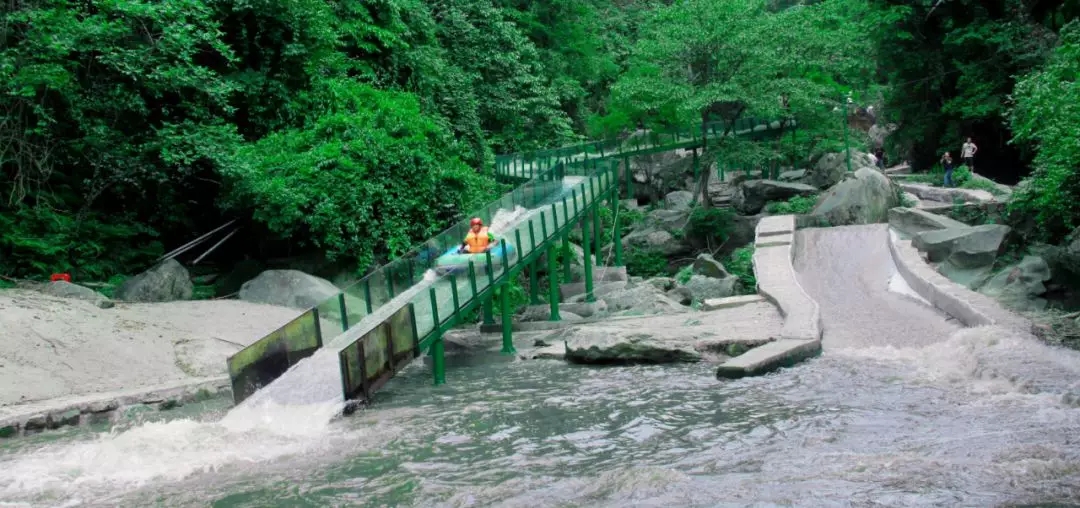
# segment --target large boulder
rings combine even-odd
[[[687,310],[680,303],[664,295],[658,288],[651,284],[640,284],[604,295],[602,299],[606,304],[609,312],[630,315],[646,315],[685,312]]]
[[[669,257],[689,253],[690,247],[685,240],[685,229],[688,223],[689,210],[655,210],[648,214],[642,222],[629,234],[622,239],[624,249],[635,248],[657,252]]]
[[[796,170],[790,170],[781,172],[778,177],[778,181],[787,182],[804,183],[808,176],[808,171],[804,169],[800,169]]]
[[[832,226],[866,224],[886,222],[888,218],[888,210],[899,205],[899,197],[892,183],[884,174],[870,167],[864,167],[853,173],[853,178],[848,178],[835,185],[819,198],[811,214],[824,219]]]
[[[848,173],[847,159],[844,152],[825,154],[817,163],[810,173],[809,177],[809,184],[821,189],[825,189],[835,185],[845,178]],[[851,167],[853,171],[858,168],[875,166],[876,159],[873,155],[851,150]]]
[[[688,210],[691,208],[694,201],[694,194],[689,191],[682,190],[669,193],[665,196],[665,207],[669,210]]]
[[[698,362],[702,360],[702,355],[695,350],[692,341],[668,341],[657,338],[650,333],[621,331],[614,333],[603,330],[575,328],[568,330],[562,338],[566,347],[565,359],[571,363],[592,364],[627,364],[642,363],[649,364]]]
[[[91,303],[101,308],[112,308],[115,304],[103,295],[89,288],[64,281],[54,281],[42,287],[42,292],[56,297],[83,300]]]
[[[679,286],[688,290],[691,295],[693,300],[700,301],[716,298],[724,298],[735,294],[739,279],[734,276],[729,276],[725,278],[714,278],[694,274],[686,283]]]
[[[979,292],[994,297],[1009,307],[1019,311],[1044,310],[1048,301],[1039,297],[1046,292],[1045,282],[1051,279],[1050,268],[1046,261],[1038,256],[1025,256],[1019,263],[1007,268],[993,277],[980,288]]]
[[[757,214],[771,201],[784,201],[797,196],[808,196],[818,193],[818,188],[800,183],[791,183],[772,180],[747,180],[736,186],[732,198],[732,205],[736,210],[745,215]]]
[[[692,151],[679,149],[630,158],[630,177],[634,183],[632,198],[642,199],[651,202],[656,202],[661,200],[671,192],[692,189],[695,184],[694,156]],[[715,170],[705,164],[700,165],[699,171]],[[699,159],[700,164],[704,159]]]
[[[871,146],[876,147],[880,147],[884,146],[886,140],[891,133],[895,132],[899,127],[895,124],[880,125],[876,123],[871,126],[867,132],[867,138]]]
[[[154,267],[125,281],[116,291],[114,295],[118,300],[134,302],[160,302],[190,299],[193,295],[194,287],[187,269],[174,259],[169,259]]]
[[[695,260],[692,268],[694,273],[707,277],[720,279],[730,277],[729,273],[722,264],[711,255],[707,253],[701,253]]]
[[[962,268],[973,268],[993,264],[1011,228],[1003,225],[990,224],[971,227],[967,226],[921,232],[913,236],[912,245],[926,254],[931,262],[940,262],[948,259],[950,263]]]
[[[946,188],[920,184],[899,184],[903,191],[913,194],[921,200],[933,201],[950,204],[955,202],[976,203],[990,202],[995,200],[994,195],[987,191],[974,189],[956,188]]]
[[[944,229],[961,229],[969,226],[965,224],[947,217],[931,213],[920,209],[898,207],[888,210],[888,221],[891,227],[910,235],[928,231]]]
[[[340,291],[335,285],[324,279],[296,270],[266,270],[254,279],[243,284],[239,292],[239,298],[245,301],[303,309],[308,309],[336,296]]]

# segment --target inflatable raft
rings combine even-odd
[[[462,273],[468,270],[469,262],[472,261],[478,274],[486,273],[487,253],[460,253],[458,245],[449,249],[436,260],[435,270],[440,275],[451,273]],[[504,258],[503,251],[505,250],[505,257],[506,261],[512,261],[516,253],[512,244],[502,239],[491,245],[490,249],[492,266],[502,266]]]

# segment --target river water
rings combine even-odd
[[[229,410],[224,400],[181,409],[167,421],[142,423],[109,432],[77,429],[0,444],[0,506],[213,506],[217,507],[328,506],[611,506],[1051,506],[1071,506],[1080,498],[1080,412],[1075,403],[1080,377],[1080,356],[993,328],[961,329],[930,310],[914,311],[902,291],[853,293],[833,301],[825,281],[842,277],[888,288],[889,265],[873,255],[834,264],[800,255],[800,277],[813,297],[824,299],[825,353],[820,357],[768,376],[731,381],[715,380],[710,364],[592,368],[545,360],[517,360],[486,351],[448,356],[448,385],[433,388],[425,362],[416,362],[378,394],[376,405],[345,418],[335,416],[341,402],[279,407],[271,399]],[[832,255],[858,238],[877,239],[879,231],[853,230],[850,237],[804,236],[815,252]],[[921,321],[898,333],[872,323],[895,318],[900,309]],[[836,325],[867,318],[866,328]],[[518,349],[531,345],[523,334]]]
[[[1080,415],[1056,393],[1029,394],[1005,379],[982,379],[980,357],[1001,359],[1019,350],[1035,356],[1056,352],[1029,342],[965,330],[933,348],[839,348],[801,366],[765,377],[718,382],[707,365],[594,368],[569,366],[557,361],[512,361],[490,353],[450,358],[447,385],[435,388],[420,362],[381,393],[376,407],[335,420],[313,408],[268,408],[222,419],[215,412],[103,434],[73,429],[61,439],[33,438],[0,450],[0,499],[38,506],[632,506],[744,506],[748,504],[791,506],[982,506],[1075,500],[1080,484]]]

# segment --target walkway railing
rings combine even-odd
[[[474,260],[463,271],[443,276],[430,275],[437,259],[452,247],[459,245],[470,227],[466,218],[400,257],[385,264],[331,298],[227,359],[236,404],[287,371],[292,365],[324,346],[338,348],[345,398],[367,398],[402,366],[425,350],[434,354],[436,383],[443,382],[442,334],[481,304],[489,315],[495,290],[552,248],[559,238],[567,243],[569,230],[580,220],[586,237],[596,242],[585,241],[586,287],[591,288],[591,252],[601,247],[597,207],[603,200],[618,206],[618,163],[608,159],[701,144],[700,126],[694,129],[636,136],[637,141],[598,141],[550,150],[503,156],[497,166],[497,177],[524,182],[500,199],[471,214],[490,224],[500,210],[520,213],[503,231],[492,231],[511,243],[513,250],[497,247],[478,263]],[[765,132],[779,127],[779,121],[766,124],[747,118],[733,128],[735,134]],[[558,319],[556,278],[551,277],[552,320]],[[511,320],[508,314],[504,318],[504,351],[513,352],[509,341]],[[723,135],[727,127],[718,121],[708,126],[708,137]],[[617,265],[621,263],[621,242],[616,236],[613,240]],[[505,315],[508,304],[503,291],[500,297]],[[553,264],[556,256],[550,255],[547,261]]]
[[[481,305],[497,296],[494,292],[537,261],[542,254],[549,253],[548,264],[555,263],[554,249],[559,240],[565,240],[568,232],[581,220],[587,232],[597,207],[604,201],[617,202],[617,168],[612,164],[603,164],[584,178],[571,186],[556,199],[538,203],[519,193],[516,201],[505,203],[506,209],[521,207],[529,209],[521,219],[503,233],[515,247],[514,253],[497,247],[472,261],[459,272],[446,275],[387,308],[397,309],[391,317],[344,346],[339,353],[342,375],[343,391],[347,399],[367,399],[411,359],[430,349],[433,355],[435,383],[445,381],[442,335]],[[515,353],[509,331],[513,318],[506,290],[498,293],[504,330],[503,353]],[[552,292],[557,291],[557,278],[549,277]],[[590,261],[592,245],[587,245],[585,258]],[[558,300],[551,300],[556,318]]]
[[[708,122],[703,130],[701,124],[662,130],[637,131],[625,136],[619,136],[550,149],[519,152],[496,156],[495,176],[508,179],[530,179],[557,164],[611,158],[618,158],[667,151],[680,148],[689,149],[700,147],[706,139],[720,138],[725,135],[739,135],[744,136],[758,134],[764,135],[783,127],[795,127],[794,119],[783,124],[778,120],[768,120],[745,116],[732,123],[721,120]]]

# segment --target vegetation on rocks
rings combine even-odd
[[[1076,4],[1058,1],[1031,5],[1004,0],[969,5],[928,0],[728,1],[590,0],[304,1],[289,3],[189,0],[177,2],[35,0],[15,3],[0,16],[4,43],[0,58],[0,276],[39,278],[64,270],[84,281],[137,273],[167,251],[233,218],[242,231],[210,259],[222,263],[316,254],[360,271],[403,252],[502,191],[490,174],[495,153],[554,146],[586,138],[627,134],[634,129],[684,127],[719,119],[727,132],[748,118],[784,118],[778,137],[714,137],[698,157],[722,168],[806,168],[845,145],[845,119],[851,128],[848,144],[861,149],[866,142],[853,110],[875,105],[877,124],[897,124],[886,147],[890,159],[910,156],[917,168],[929,168],[945,149],[955,151],[966,136],[975,136],[987,176],[1008,180],[1031,174],[1010,204],[1013,217],[1032,218],[1031,238],[1060,243],[1080,222],[1077,62],[1080,38]],[[705,170],[691,189],[700,198],[685,231],[670,231],[672,237],[705,237],[712,249],[729,239],[727,212],[707,212],[711,170]],[[659,273],[668,267],[654,252],[626,252],[633,272]],[[801,213],[813,199],[802,197],[768,204],[770,213]],[[995,192],[991,185],[957,170],[959,186]],[[620,220],[625,235],[642,219],[640,213],[622,208]]]

